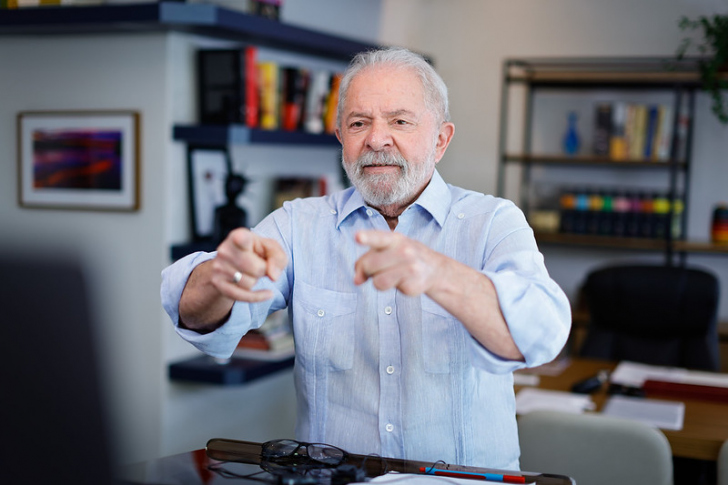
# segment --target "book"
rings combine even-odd
[[[287,131],[294,131],[299,129],[304,109],[305,88],[307,72],[291,67],[281,68],[281,128]]]
[[[244,60],[245,72],[244,86],[245,94],[244,123],[247,127],[252,128],[258,127],[259,121],[259,114],[260,106],[258,82],[257,61],[257,47],[253,46],[249,46],[245,48]]]
[[[627,143],[626,136],[627,104],[623,102],[618,102],[613,104],[612,109],[612,130],[610,140],[609,156],[614,160],[620,161],[627,159]]]
[[[238,357],[255,358],[259,358],[267,360],[276,360],[280,358],[286,358],[294,354],[294,340],[291,327],[286,310],[280,310],[270,314],[260,328],[248,331],[240,340],[233,355]]]
[[[608,156],[610,152],[610,140],[612,133],[612,105],[609,103],[598,103],[595,109],[595,123],[593,143],[593,154],[599,156]]]
[[[279,126],[279,117],[280,119],[279,106],[280,95],[279,88],[279,67],[276,61],[263,61],[258,63],[258,72],[260,99],[260,113],[259,124],[260,128],[267,130],[276,130]]]
[[[655,105],[651,105],[646,107],[645,139],[644,142],[643,157],[647,160],[653,160],[654,158],[653,154],[656,150],[655,138],[658,131],[659,113],[659,107]]]
[[[630,109],[632,118],[629,120],[630,114],[628,111],[628,121],[629,125],[627,129],[627,133],[628,157],[633,160],[641,160],[644,156],[644,150],[646,139],[647,111],[647,107],[641,104],[631,105]]]
[[[326,102],[324,116],[324,132],[331,134],[335,132],[339,95],[339,89],[342,73],[334,73],[331,77],[331,83],[330,81],[329,91]]]
[[[671,106],[667,105],[659,105],[659,119],[655,145],[656,145],[656,149],[653,154],[653,158],[659,161],[666,161],[670,159],[671,155],[671,151],[673,128],[673,111]]]
[[[329,188],[327,178],[325,177],[307,177],[302,176],[298,177],[279,177],[275,181],[273,200],[273,210],[282,207],[283,202],[293,200],[297,198],[303,198],[317,196],[326,195]]]
[[[257,110],[255,96],[250,95],[247,83],[254,80],[255,73],[250,64],[251,60],[255,58],[256,47],[250,46],[240,49],[201,49],[197,51],[198,111],[198,120],[204,124],[224,124],[237,123],[246,124],[254,120],[248,111],[255,110],[257,119]]]
[[[329,91],[331,72],[319,70],[310,73],[310,78],[305,103],[303,127],[305,132],[316,134],[324,133],[324,112],[326,101]]]

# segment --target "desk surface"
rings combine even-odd
[[[219,483],[244,483],[249,485],[276,484],[276,478],[261,470],[261,443],[226,439],[211,439],[206,448],[128,467],[120,471],[120,484],[128,485],[139,484],[170,484],[189,485]],[[420,475],[423,479],[432,478],[432,485],[459,482],[448,479],[446,483],[439,477],[421,474],[420,467],[432,467],[434,463],[353,454],[349,454],[345,463],[365,471],[367,478],[374,478],[392,471]],[[545,485],[573,485],[573,481],[567,476],[529,472],[513,472],[502,470],[442,464],[437,463],[437,469],[475,473],[490,473],[523,477],[526,484]],[[214,469],[222,468],[231,474],[226,477],[220,476]],[[403,478],[394,480],[406,485],[407,481]],[[492,483],[488,481],[478,480],[472,483]],[[460,479],[459,483],[472,481]]]
[[[717,460],[720,448],[724,441],[728,439],[728,404],[715,402],[685,399],[681,399],[685,404],[685,411],[683,427],[680,431],[663,430],[671,445],[673,456],[706,460]],[[615,362],[576,358],[571,358],[571,364],[557,376],[541,375],[538,388],[564,391],[568,391],[575,382],[595,375],[601,370],[607,370],[611,371],[617,366]],[[605,387],[591,396],[597,407],[597,411],[601,410],[608,397]],[[516,386],[517,391],[524,386]]]

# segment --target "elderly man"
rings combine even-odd
[[[163,271],[162,300],[180,335],[206,353],[219,357],[230,356],[242,334],[261,325],[270,312],[289,307],[296,345],[297,439],[331,444],[357,453],[517,470],[519,453],[512,376],[512,370],[551,361],[567,340],[570,324],[569,303],[561,289],[549,276],[522,211],[509,201],[447,185],[435,169],[453,138],[454,126],[449,119],[447,87],[423,57],[404,49],[390,48],[358,54],[342,78],[336,135],[343,146],[342,163],[354,187],[328,196],[287,202],[251,231],[243,228],[233,231],[214,253],[193,253]]]

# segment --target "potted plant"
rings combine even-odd
[[[684,31],[698,31],[703,36],[698,40],[692,37],[684,38],[677,52],[678,59],[682,59],[694,45],[701,58],[699,64],[703,89],[710,94],[712,101],[712,111],[721,123],[728,124],[728,103],[723,98],[724,91],[728,90],[728,15],[716,15],[710,16],[701,16],[694,19],[682,17],[679,22],[680,29]]]

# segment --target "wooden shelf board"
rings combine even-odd
[[[682,169],[686,168],[687,165],[684,160],[672,161],[634,160],[616,160],[608,157],[589,155],[583,155],[567,156],[555,154],[527,154],[509,153],[504,155],[504,161],[509,162],[516,162],[525,164],[558,165],[601,166],[624,168],[668,169],[675,165]]]
[[[294,357],[290,357],[277,361],[246,359],[233,357],[227,363],[219,363],[211,357],[205,355],[170,364],[168,368],[169,380],[201,383],[227,385],[236,385],[245,384],[255,380],[293,367],[294,363]]]
[[[582,246],[599,247],[615,249],[638,250],[657,250],[661,251],[666,249],[666,241],[659,239],[638,238],[616,237],[580,234],[564,234],[558,233],[536,232],[536,239],[538,243],[572,246]]]
[[[303,52],[347,61],[356,53],[377,46],[345,37],[331,35],[265,18],[216,6],[211,4],[162,1],[134,4],[122,4],[79,6],[50,6],[0,10],[0,35],[24,35],[102,33],[146,31],[180,31],[233,39],[292,51]]]
[[[262,144],[293,145],[341,146],[338,140],[334,134],[314,134],[298,131],[250,129],[242,125],[174,125],[172,134],[173,139],[191,144],[223,146],[230,144]]]

